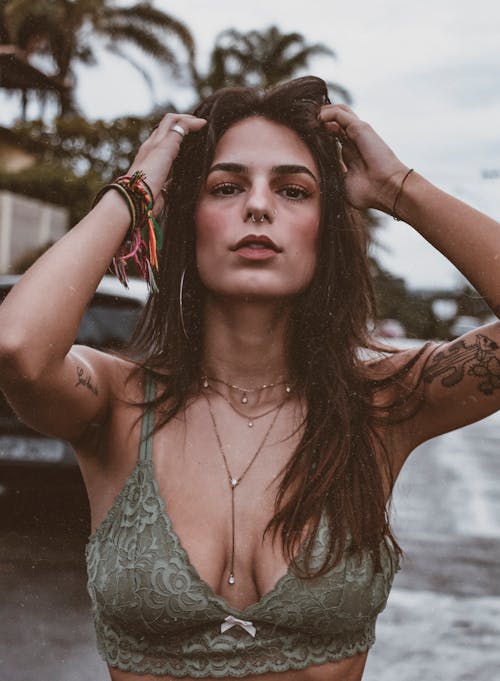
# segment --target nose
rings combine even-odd
[[[270,224],[274,223],[274,218],[276,214],[276,210],[274,207],[274,197],[273,193],[269,187],[264,187],[254,186],[249,192],[247,200],[245,204],[243,218],[244,222],[263,223],[266,221]]]

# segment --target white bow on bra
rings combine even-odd
[[[221,633],[223,633],[235,626],[239,626],[245,630],[249,634],[254,638],[256,634],[256,628],[251,621],[245,621],[229,615],[225,619],[221,624]]]

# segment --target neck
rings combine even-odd
[[[289,308],[282,302],[247,302],[240,300],[231,301],[208,298],[204,312],[204,344],[203,367],[208,374],[228,383],[251,388],[290,378],[285,355],[285,337]]]

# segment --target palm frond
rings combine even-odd
[[[335,82],[327,81],[326,84],[331,95],[335,94],[348,105],[352,104],[353,99],[351,95],[347,89]]]
[[[88,66],[93,66],[97,65],[98,61],[94,51],[90,45],[86,44],[76,44],[74,52],[74,58],[77,59],[84,64]]]
[[[251,85],[261,82],[261,86],[267,87],[291,77],[306,66],[311,58],[317,56],[336,57],[335,52],[327,46],[320,43],[308,44],[303,35],[297,32],[283,33],[275,25],[263,31],[254,30],[244,33],[234,29],[226,29],[217,35],[214,48],[211,55],[210,85],[213,86],[215,80],[230,84],[236,81]],[[215,69],[215,62],[217,57],[218,63]],[[217,78],[212,78],[217,71]]]
[[[283,66],[290,73],[307,66],[308,63],[311,57],[323,55],[326,53],[321,48],[321,46],[312,46],[310,47],[305,47],[293,56],[279,60],[275,58],[274,62]]]
[[[179,65],[177,57],[167,44],[158,39],[156,35],[144,29],[129,24],[121,26],[117,25],[113,27],[112,31],[103,31],[103,35],[111,40],[115,45],[124,40],[134,45],[147,55],[154,57],[158,60],[171,67],[172,71],[177,75],[179,70]]]
[[[158,30],[174,35],[179,38],[187,50],[191,58],[194,58],[195,52],[195,46],[193,37],[189,29],[185,24],[166,13],[148,4],[142,3],[137,4],[126,8],[106,8],[105,15],[111,21],[115,20],[129,22],[134,21],[144,25],[149,31]]]
[[[215,45],[223,49],[227,49],[232,48],[236,49],[236,45],[241,44],[247,47],[249,46],[248,39],[248,35],[244,34],[239,31],[235,29],[226,29],[218,34],[215,41]]]

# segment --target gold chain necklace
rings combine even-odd
[[[247,424],[249,428],[253,427],[255,421],[279,409],[285,402],[290,397],[287,394],[283,401],[276,406],[269,409],[259,414],[250,415],[244,413],[234,406],[230,400],[220,391],[213,386],[208,385],[208,388],[220,396],[230,407],[235,413],[247,420]]]
[[[254,388],[244,388],[235,384],[231,384],[221,379],[206,374],[202,374],[202,384],[205,388],[209,387],[209,380],[221,383],[227,387],[242,393],[241,402],[243,404],[247,404],[248,400],[248,394],[251,394],[282,385],[286,386],[285,390],[289,394],[291,391],[291,385],[286,381],[279,381],[267,384]]]
[[[235,548],[235,489],[241,482],[261,451],[283,406],[284,402],[280,404],[269,426],[266,431],[262,440],[255,453],[246,467],[239,477],[234,477],[231,473],[214,416],[209,398],[207,394],[203,392],[202,394],[206,400],[220,452],[222,456],[225,468],[227,473],[231,491],[231,535],[232,539],[231,558],[228,583],[233,586],[235,582],[234,568]]]

